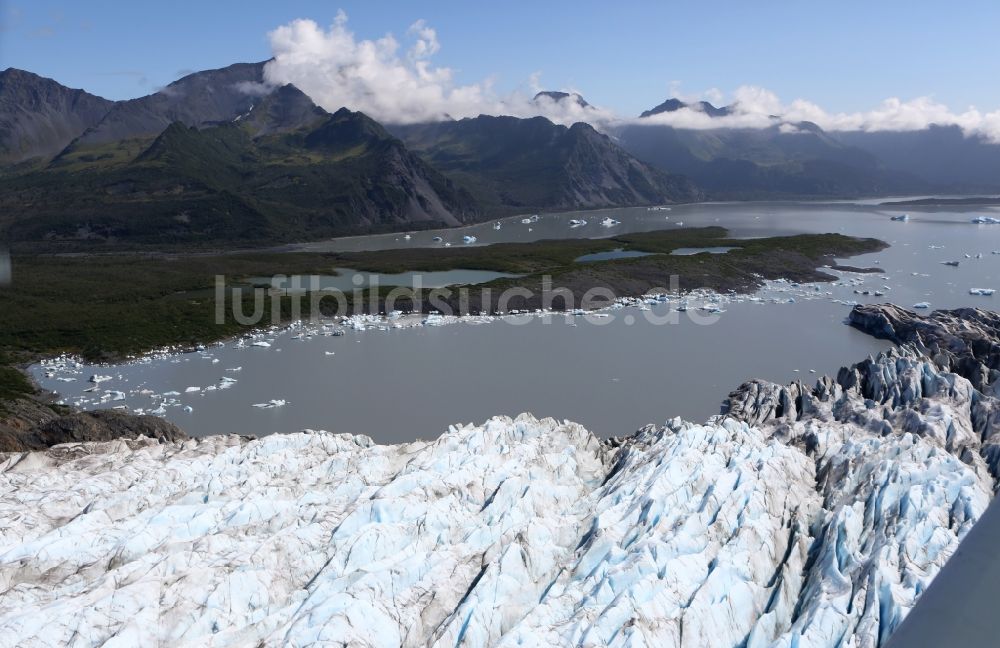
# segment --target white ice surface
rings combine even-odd
[[[617,442],[602,443],[579,425],[524,416],[453,428],[434,441],[383,447],[362,436],[307,432],[254,439],[220,435],[173,445],[147,440],[62,445],[43,453],[0,455],[0,646],[160,645],[539,646],[878,646],[897,625],[990,501],[993,483],[982,457],[960,459],[962,448],[977,443],[969,417],[974,391],[966,380],[905,358],[882,364],[884,404],[841,398],[840,415],[751,425],[727,418],[699,426],[677,420]]]

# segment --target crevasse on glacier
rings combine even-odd
[[[58,446],[46,452],[0,456],[0,644],[14,646],[73,644],[307,645],[315,642],[355,646],[875,646],[882,645],[992,499],[997,400],[914,348],[905,347],[868,360],[810,389],[753,381],[729,396],[728,413],[700,426],[677,420],[603,443],[577,424],[530,417],[494,418],[479,426],[454,427],[434,441],[383,447],[362,436],[309,432],[251,440],[231,435],[164,443],[143,439]]]

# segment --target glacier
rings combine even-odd
[[[595,646],[875,647],[883,645],[991,502],[998,474],[996,335],[993,320],[917,318],[901,310],[860,313],[855,321],[903,344],[808,386],[749,381],[727,397],[725,413],[699,425],[677,419],[604,441],[575,423],[523,415],[452,427],[435,440],[381,446],[365,436],[313,431],[254,438],[231,435],[182,440],[140,438],[57,445],[46,451],[0,455],[0,646],[100,645]]]

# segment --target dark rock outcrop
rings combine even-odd
[[[31,398],[3,402],[4,414],[0,420],[0,452],[22,452],[45,449],[58,444],[97,441],[108,441],[121,438],[129,439],[144,436],[163,441],[180,441],[190,438],[172,423],[154,416],[138,416],[114,410],[101,410],[61,415],[51,408]]]
[[[897,344],[911,344],[933,360],[941,369],[955,373],[969,380],[977,390],[992,393],[1000,374],[1000,314],[976,308],[936,311],[924,317],[891,304],[877,305],[859,305],[852,310],[849,319],[851,325],[875,337],[889,340]]]
[[[190,438],[176,426],[164,419],[154,416],[138,416],[112,410],[99,410],[71,414],[54,419],[31,430],[25,438],[25,444],[34,447],[48,447],[64,443],[92,441],[107,441],[122,438],[131,438],[142,436],[172,442]]]

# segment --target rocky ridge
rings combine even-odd
[[[123,438],[145,437],[166,442],[180,441],[189,438],[178,427],[162,418],[154,416],[141,416],[113,410],[101,410],[66,413],[60,413],[33,398],[23,398],[0,402],[4,410],[0,423],[0,453],[23,452],[43,450],[58,444],[107,441]]]

